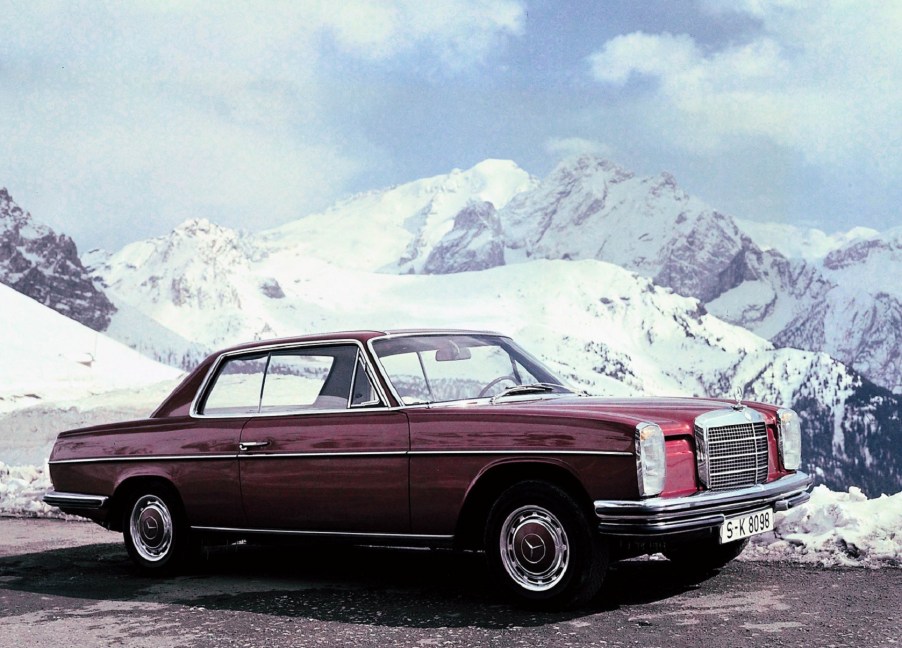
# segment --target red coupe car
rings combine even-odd
[[[546,608],[584,603],[600,589],[608,561],[655,551],[698,570],[720,567],[740,553],[749,536],[773,529],[775,513],[808,501],[812,479],[800,470],[801,427],[796,412],[771,405],[691,398],[605,399],[577,393],[506,336],[486,332],[418,330],[341,332],[246,344],[218,352],[201,363],[147,419],[60,433],[48,463],[55,490],[45,494],[45,502],[123,532],[129,555],[144,569],[164,572],[182,563],[202,541],[249,539],[262,536],[340,538],[355,542],[484,550],[491,571],[518,600]]]

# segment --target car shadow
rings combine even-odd
[[[698,580],[684,576],[667,561],[627,561],[611,565],[602,593],[583,609],[552,613],[529,611],[510,604],[487,575],[483,556],[479,553],[373,547],[331,547],[319,545],[265,546],[241,545],[211,548],[179,575],[164,577],[146,576],[130,562],[121,543],[89,545],[0,558],[0,589],[15,590],[46,596],[61,596],[75,599],[144,602],[202,608],[392,627],[427,628],[478,627],[488,629],[541,626],[666,599],[699,587]]]

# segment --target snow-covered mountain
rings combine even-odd
[[[5,188],[0,188],[0,282],[37,301],[95,330],[105,330],[115,308],[101,291],[97,291],[79,258],[75,243],[68,236],[56,234],[51,228],[34,220],[30,214],[17,205]]]
[[[784,256],[791,259],[803,259],[810,262],[819,261],[835,250],[860,240],[879,235],[877,230],[865,227],[854,227],[847,231],[837,232],[829,234],[818,228],[807,228],[784,223],[753,221],[736,217],[735,221],[741,230],[748,234],[762,250],[776,249]]]
[[[421,272],[430,252],[451,229],[457,214],[474,203],[491,203],[495,209],[502,209],[513,196],[534,186],[537,181],[511,161],[486,160],[467,170],[455,170],[450,173],[358,195],[337,204],[325,212],[304,217],[279,228],[265,232],[254,240],[271,254],[286,252],[290,255],[315,256],[347,268],[400,273]]]
[[[858,238],[829,252],[823,259],[822,268],[826,276],[837,285],[854,286],[858,289],[874,294],[885,293],[896,298],[902,298],[902,283],[898,269],[902,267],[902,227],[897,227],[881,233],[874,233],[868,236]]]
[[[135,388],[162,381],[173,381],[181,371],[152,361],[133,350],[48,308],[4,285],[0,285],[0,328],[7,337],[0,349],[0,401],[0,415],[35,404],[85,398],[91,395],[118,389]]]
[[[106,331],[110,336],[161,362],[186,369],[192,368],[212,350],[193,336],[197,326],[184,318],[194,311],[251,311],[253,306],[240,301],[237,286],[249,272],[251,248],[240,233],[223,228],[202,219],[185,222],[166,236],[132,243],[113,255],[94,249],[84,256],[85,265],[91,272],[96,285],[106,293],[117,308]],[[226,315],[218,325],[228,335],[229,321]]]
[[[0,285],[0,328],[6,336],[5,344],[0,345],[0,448],[0,462],[12,465],[44,465],[58,432],[88,425],[146,417],[174,387],[182,372],[150,360],[135,351],[48,308],[4,285]]]
[[[596,259],[610,262],[639,273],[679,293],[700,299],[711,312],[784,346],[828,352],[878,383],[902,394],[902,363],[897,358],[902,341],[902,328],[896,324],[902,305],[901,284],[886,285],[902,272],[899,235],[870,237],[864,228],[831,237],[808,234],[826,256],[822,262],[784,256],[775,246],[761,247],[732,219],[683,192],[670,174],[642,178],[610,162],[590,156],[582,156],[561,163],[547,178],[513,196],[505,207],[468,206],[429,253],[421,272],[450,273],[539,259]],[[335,222],[356,230],[355,214],[342,212]],[[765,229],[759,225],[752,227],[760,240]],[[862,274],[876,277],[862,285]],[[774,231],[788,235],[784,227]]]

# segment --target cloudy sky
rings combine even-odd
[[[833,0],[435,0],[303,0],[295,2],[201,2],[157,0],[61,2],[0,0],[0,185],[37,218],[74,237],[82,250],[98,246],[115,249],[132,240],[162,234],[183,219],[202,216],[231,227],[259,230],[317,211],[348,194],[468,167],[488,157],[512,159],[529,172],[542,177],[563,157],[588,150],[642,174],[673,173],[684,188],[725,212],[744,218],[804,224],[834,231],[861,224],[882,230],[902,223],[902,51],[902,2]]]

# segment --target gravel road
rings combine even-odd
[[[120,536],[88,523],[0,518],[0,648],[126,646],[133,647],[306,646],[665,646],[672,648],[703,645],[707,648],[746,646],[902,646],[902,570],[825,569],[781,563],[734,562],[716,575],[697,582],[679,576],[666,561],[630,561],[616,566],[609,572],[604,593],[587,609],[555,614],[538,614],[511,607],[486,579],[480,555],[433,551],[408,551],[370,548],[264,547],[242,546],[215,550],[184,575],[161,580],[141,576],[128,560]]]

